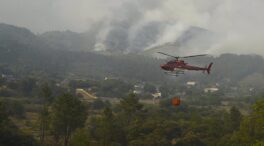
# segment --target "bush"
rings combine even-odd
[[[8,99],[2,101],[4,105],[9,116],[12,116],[18,118],[24,118],[25,116],[25,110],[24,106],[21,102],[12,100],[6,100]]]

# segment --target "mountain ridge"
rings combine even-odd
[[[62,48],[53,48],[52,46],[29,31],[18,30],[17,32],[2,28],[0,24],[0,30],[7,30],[8,33],[0,33],[0,70],[9,70],[16,75],[34,75],[47,74],[51,76],[60,76],[63,78],[67,78],[71,76],[85,78],[90,77],[99,78],[103,78],[106,76],[116,76],[124,79],[157,82],[164,82],[175,81],[184,82],[190,80],[194,80],[211,83],[221,82],[226,79],[236,83],[244,79],[248,80],[253,78],[251,76],[256,76],[253,74],[259,74],[263,75],[264,71],[264,62],[263,57],[255,55],[245,55],[223,54],[218,57],[207,57],[188,59],[185,61],[191,64],[199,66],[203,66],[211,62],[214,62],[211,74],[206,76],[201,73],[192,73],[186,72],[187,75],[182,76],[176,79],[171,80],[171,77],[164,74],[162,70],[160,70],[159,65],[165,63],[165,59],[157,59],[150,56],[145,56],[140,53],[117,54],[109,55],[105,55],[95,52],[75,51]],[[17,39],[11,39],[17,34],[21,35],[18,37],[14,37]],[[23,33],[18,33],[20,32],[26,32],[23,38]],[[27,39],[31,37],[31,41]],[[26,43],[22,42],[26,39]],[[4,35],[10,33],[11,35]]]

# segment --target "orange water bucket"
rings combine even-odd
[[[171,102],[173,106],[179,106],[181,102],[180,98],[175,97],[173,98],[172,98]]]

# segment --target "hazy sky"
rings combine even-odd
[[[0,0],[0,22],[26,27],[37,33],[54,30],[70,30],[80,32],[88,30],[92,24],[100,21],[104,21],[112,23],[124,21],[128,22],[131,26],[131,35],[133,35],[132,31],[148,22],[164,22],[168,24],[160,39],[161,42],[168,42],[174,40],[181,31],[190,26],[198,26],[209,30],[219,35],[221,39],[211,48],[207,50],[210,53],[234,52],[239,53],[256,53],[264,55],[264,1],[262,0]]]

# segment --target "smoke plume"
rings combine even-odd
[[[182,50],[184,54],[190,54],[204,52],[214,54],[228,53],[249,54],[260,54],[264,55],[264,28],[263,30],[264,22],[264,0],[198,0],[114,0],[22,0],[0,0],[0,22],[12,24],[26,27],[38,33],[55,30],[71,30],[79,32],[89,31],[95,25],[100,24],[100,31],[95,35],[97,42],[94,46],[101,46],[102,49],[115,49],[123,51],[135,51],[144,50],[170,42],[174,42],[192,27],[196,27],[204,29],[213,34],[213,42],[210,35],[203,36],[202,46],[208,47],[204,48],[195,47],[199,41],[192,41],[188,44],[190,49],[186,50]],[[207,42],[207,36],[209,41]]]

